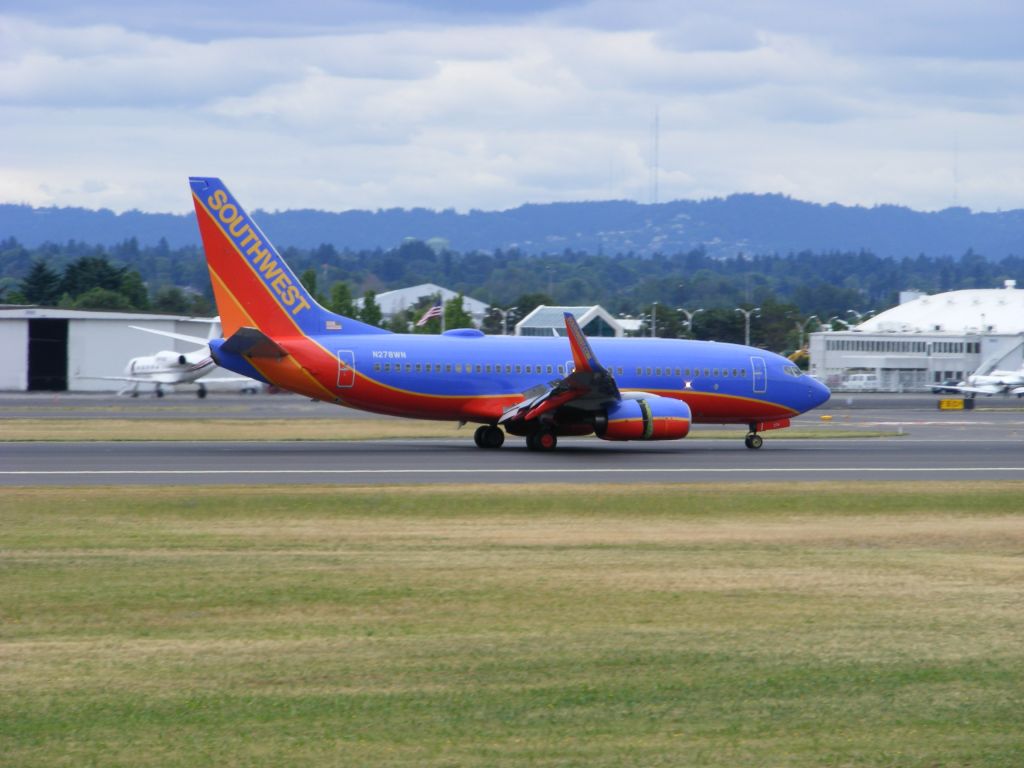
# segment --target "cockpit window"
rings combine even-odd
[[[795,366],[785,366],[782,371],[787,375],[795,377],[799,377],[803,375],[803,371],[799,367]]]

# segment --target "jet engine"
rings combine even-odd
[[[605,413],[595,419],[595,433],[602,439],[614,441],[639,440],[668,440],[685,438],[689,431],[692,412],[686,403],[672,398],[653,396],[648,398],[633,400],[624,400],[608,407]]]

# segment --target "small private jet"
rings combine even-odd
[[[323,309],[306,289],[260,229],[218,178],[192,177],[190,185],[224,338],[209,341],[212,360],[226,369],[317,400],[383,414],[478,424],[474,437],[478,448],[497,449],[508,434],[525,438],[528,449],[553,451],[559,437],[595,434],[605,440],[672,440],[686,437],[693,422],[746,425],[745,446],[760,449],[763,431],[788,427],[791,417],[821,405],[830,397],[829,390],[784,357],[754,347],[694,340],[585,338],[572,314],[565,313],[565,337],[486,336],[477,329],[453,329],[439,335],[397,334]]]
[[[209,352],[210,339],[218,337],[217,323],[212,323],[210,338],[173,333],[139,326],[129,326],[134,329],[183,341],[201,347],[195,351],[186,353],[168,350],[160,351],[152,355],[132,358],[125,367],[123,376],[104,376],[97,379],[125,382],[126,386],[118,393],[138,397],[140,385],[153,385],[155,397],[164,397],[164,385],[196,384],[198,398],[205,398],[207,394],[206,383],[235,383],[255,391],[255,384],[251,379],[239,376],[210,378],[206,376],[217,366]],[[205,381],[198,382],[205,377]]]
[[[985,373],[975,372],[968,376],[966,380],[957,384],[944,384],[934,388],[942,392],[953,392],[960,393],[972,398],[978,395],[984,395],[988,396],[1000,394],[1024,397],[1024,366],[1015,371],[992,369]]]

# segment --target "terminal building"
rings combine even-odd
[[[515,336],[567,336],[564,314],[569,311],[574,316],[587,337],[622,337],[625,333],[623,325],[600,305],[586,306],[554,306],[540,305],[515,325]]]
[[[1008,280],[1003,289],[970,289],[931,295],[909,292],[901,293],[901,303],[846,330],[817,332],[810,335],[810,373],[831,388],[837,390],[871,390],[892,392],[925,390],[937,384],[962,381],[974,371],[995,369],[1014,370],[1024,365],[1024,291],[1017,290],[1015,281]]]

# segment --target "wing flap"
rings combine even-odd
[[[556,412],[565,405],[577,410],[596,412],[610,403],[620,401],[622,397],[611,373],[606,370],[596,358],[588,341],[571,313],[564,313],[567,335],[573,355],[574,370],[560,380],[551,383],[547,389],[535,395],[531,392],[525,393],[522,401],[508,408],[499,419],[499,423],[535,421],[541,417]]]

